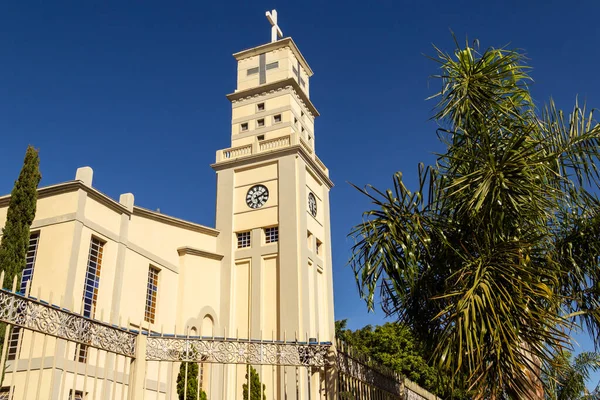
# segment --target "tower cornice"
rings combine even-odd
[[[309,165],[315,173],[325,184],[330,190],[334,185],[333,181],[329,178],[328,174],[323,170],[324,166],[319,165],[317,161],[311,157],[307,150],[300,145],[293,145],[291,146],[277,149],[267,152],[259,153],[237,158],[217,162],[210,165],[215,171],[217,171],[233,167],[240,167],[253,164],[257,162],[270,161],[268,160],[277,159],[290,154],[297,154]]]
[[[306,107],[311,114],[316,117],[320,115],[318,111],[306,94],[301,88],[297,81],[293,78],[287,78],[285,79],[265,84],[255,87],[243,90],[237,91],[226,96],[231,102],[242,101],[242,100],[251,99],[261,94],[264,94],[278,90],[282,90],[289,86],[290,86]]]

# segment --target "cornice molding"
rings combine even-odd
[[[88,196],[106,206],[114,211],[128,215],[132,215],[126,207],[94,188],[86,185],[81,181],[68,181],[65,182],[40,188],[38,190],[38,199],[41,199],[57,195],[71,192],[75,192],[79,190],[86,192]],[[0,198],[0,207],[8,206],[11,195],[6,195],[1,197]]]
[[[223,259],[224,256],[219,254],[214,253],[199,249],[188,246],[184,246],[177,249],[179,255],[193,255],[207,258],[219,261]]]
[[[198,224],[194,223],[147,209],[138,206],[134,206],[133,211],[133,215],[150,219],[167,224],[175,226],[216,237],[217,237],[221,231]]]
[[[255,163],[270,160],[284,156],[294,154],[299,154],[307,164],[309,164],[315,173],[328,187],[330,190],[334,185],[334,184],[317,163],[300,144],[291,146],[266,152],[259,153],[248,156],[233,159],[212,164],[211,167],[216,171]]]
[[[311,115],[316,117],[320,115],[318,111],[306,94],[300,87],[297,81],[293,78],[288,78],[243,90],[237,91],[226,96],[232,103],[240,101],[250,100],[258,96],[288,89],[292,90],[297,97],[301,104],[303,104]]]

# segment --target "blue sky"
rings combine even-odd
[[[40,1],[1,2],[0,13],[0,193],[8,193],[19,171],[27,143],[41,149],[42,186],[72,179],[76,168],[87,164],[95,170],[94,186],[116,199],[123,192],[133,192],[138,205],[214,227],[215,177],[210,167],[217,149],[230,146],[230,104],[224,95],[235,90],[236,64],[231,53],[267,42],[271,33],[263,12],[277,7],[284,36],[292,36],[315,72],[311,82],[311,98],[322,115],[316,120],[315,138],[318,156],[327,164],[336,185],[331,194],[331,202],[336,318],[348,318],[351,329],[383,321],[381,310],[369,315],[358,297],[352,271],[346,266],[351,242],[345,237],[370,204],[346,182],[387,188],[395,171],[402,171],[408,183],[414,186],[418,162],[433,162],[433,152],[442,150],[435,134],[435,124],[429,120],[434,102],[424,100],[439,89],[439,82],[430,78],[438,66],[423,54],[433,54],[432,43],[451,52],[453,45],[450,29],[460,38],[479,39],[481,46],[524,48],[533,69],[532,93],[541,106],[551,97],[568,112],[577,96],[591,106],[600,107],[600,82],[597,73],[600,56],[599,2],[515,1],[492,2],[474,1],[403,2],[399,1],[289,2],[256,0],[212,2]]]

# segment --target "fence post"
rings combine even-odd
[[[131,373],[130,377],[128,398],[129,400],[142,399],[144,394],[143,393],[145,387],[144,382],[146,374],[146,360],[147,336],[142,333],[142,329],[140,326],[140,331],[136,339],[135,355],[135,359],[132,360],[130,369]]]

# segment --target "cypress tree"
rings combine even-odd
[[[202,389],[198,389],[199,383],[198,381],[199,369],[197,362],[181,362],[180,369],[177,379],[177,391],[179,400],[207,400],[207,395]],[[186,378],[186,363],[187,365],[187,381]]]
[[[266,386],[261,383],[259,375],[256,370],[256,369],[250,366],[250,400],[266,400],[266,395],[264,394]],[[242,387],[243,391],[243,399],[248,400],[248,384],[249,383],[244,383]],[[248,372],[245,376],[247,382],[248,382]],[[262,397],[260,396],[262,391]]]
[[[2,232],[2,239],[0,245],[0,270],[4,270],[5,276],[3,284],[3,288],[10,288],[14,277],[20,275],[26,265],[26,255],[29,243],[30,233],[30,227],[35,217],[37,200],[37,188],[41,178],[39,167],[39,158],[38,151],[33,146],[28,146],[20,174],[13,188],[7,212],[7,219]]]

